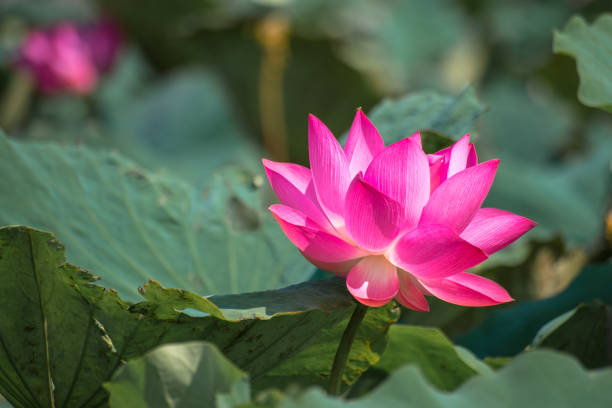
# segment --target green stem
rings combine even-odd
[[[34,83],[29,75],[19,71],[15,71],[11,76],[0,100],[0,125],[5,130],[10,131],[20,123],[27,113],[34,88]]]
[[[341,386],[343,374],[353,341],[360,326],[366,314],[368,307],[358,302],[357,305],[343,334],[336,353],[331,371],[329,387],[328,393],[332,395],[339,395],[341,390]]]

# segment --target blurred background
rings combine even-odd
[[[393,0],[190,0],[153,2],[144,0],[50,0],[40,1],[4,0],[0,2],[0,124],[10,138],[28,142],[50,141],[119,151],[149,171],[176,176],[196,186],[204,186],[214,169],[235,163],[259,175],[253,182],[262,185],[260,157],[307,164],[307,113],[314,113],[340,138],[348,128],[358,106],[369,112],[382,101],[429,89],[443,95],[469,95],[477,118],[472,133],[481,160],[501,157],[500,170],[486,204],[530,217],[541,224],[529,236],[485,263],[480,271],[500,281],[518,301],[529,301],[561,294],[586,263],[609,259],[612,218],[608,215],[611,187],[612,115],[580,104],[576,96],[579,82],[574,58],[552,54],[553,29],[561,29],[574,13],[590,21],[611,7],[608,0],[503,1],[499,0]],[[107,50],[95,72],[64,73],[83,80],[77,83],[45,83],[45,69],[37,65],[37,43],[31,30],[57,34],[67,21],[79,27],[75,38],[86,39]],[[489,310],[461,308],[434,303],[430,314],[406,314],[402,321],[440,326],[453,337],[482,322]],[[32,56],[23,51],[28,38],[32,46]],[[598,285],[611,285],[609,276]],[[447,134],[457,140],[462,134]]]

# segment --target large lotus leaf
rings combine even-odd
[[[119,359],[113,355],[113,345],[104,329],[74,284],[89,284],[93,279],[85,272],[64,262],[63,247],[49,234],[21,227],[0,228],[0,301],[3,312],[0,318],[0,391],[14,406],[21,407],[61,406],[69,401],[72,406],[96,405],[103,401],[103,397],[97,391],[99,385],[107,376],[109,370],[119,364]],[[112,314],[127,308],[120,303],[108,300],[115,296],[111,294],[98,299]]]
[[[551,348],[569,353],[577,357],[586,368],[598,368],[612,364],[612,317],[609,306],[598,302],[588,304],[582,304],[570,311],[554,319],[541,328],[530,347],[542,347]]]
[[[553,297],[541,300],[524,302],[503,310],[495,311],[488,315],[481,325],[470,331],[454,338],[454,342],[469,349],[479,357],[483,358],[489,356],[511,356],[517,354],[530,344],[540,328],[548,322],[565,312],[572,309],[582,302],[587,302],[599,299],[607,303],[612,303],[612,265],[603,264],[589,266],[583,269],[576,279],[561,293]]]
[[[115,374],[111,382],[104,385],[110,396],[109,407],[162,408],[216,407],[216,394],[229,392],[239,382],[247,383],[245,373],[236,367],[213,345],[203,342],[187,342],[189,343],[166,345],[155,349],[142,357],[131,360]]]
[[[197,190],[175,179],[155,176],[142,171],[130,161],[117,154],[95,152],[87,148],[75,146],[60,147],[52,144],[22,144],[10,141],[0,134],[0,225],[23,224],[56,232],[59,239],[67,245],[70,259],[84,268],[93,270],[105,279],[106,285],[117,290],[121,296],[129,300],[137,300],[136,288],[149,279],[155,279],[167,286],[189,288],[201,294],[236,293],[276,288],[302,281],[311,274],[312,268],[287,239],[264,207],[264,191],[257,176],[245,170],[230,168],[214,173],[203,190]]]
[[[612,77],[610,73],[612,69],[612,55],[610,51],[612,44],[612,14],[602,14],[590,26],[581,16],[573,16],[562,31],[554,31],[553,52],[569,55],[575,58],[580,79],[580,85],[578,91],[578,98],[584,105],[600,108],[612,112]]]
[[[137,358],[160,344],[196,340],[204,340],[213,343],[235,364],[255,380],[311,344],[318,342],[322,331],[334,327],[338,337],[345,327],[341,324],[354,310],[354,301],[347,291],[343,280],[339,278],[302,284],[275,291],[204,298],[194,293],[177,289],[165,289],[153,281],[143,286],[140,291],[145,300],[136,304],[126,303],[113,291],[94,284],[96,278],[87,272],[65,262],[64,248],[52,234],[24,227],[1,227],[0,233],[0,332],[0,392],[18,407],[50,406],[53,399],[56,406],[96,406],[105,400],[106,394],[100,387],[126,359]],[[385,340],[386,327],[379,332],[372,332],[356,341],[358,349]],[[363,361],[367,356],[352,359],[349,370],[363,369]],[[328,359],[329,348],[321,346],[320,357]],[[387,327],[394,321],[391,315],[387,321]]]
[[[212,297],[207,298],[221,309],[224,318],[236,321],[231,330],[226,330],[215,321],[205,320],[205,326],[197,311],[208,311],[196,305],[204,299],[192,293],[174,289],[164,289],[154,284],[146,285],[142,293],[147,300],[131,307],[132,312],[155,316],[159,320],[180,321],[185,331],[166,330],[160,338],[164,343],[184,341],[186,333],[194,338],[207,340],[217,345],[225,355],[242,369],[248,372],[255,384],[264,376],[304,349],[313,351],[323,361],[333,359],[340,338],[346,326],[346,322],[354,308],[354,302],[346,290],[344,280],[339,277],[320,281],[314,285],[310,282],[274,291]],[[388,327],[397,319],[397,310],[391,303],[370,313],[363,322],[364,327],[376,327],[378,330],[364,330],[353,346],[347,371],[353,378],[377,361],[385,345]],[[142,326],[138,338],[134,337],[134,349],[130,351],[137,355],[145,351],[143,345],[151,344],[150,337],[159,335],[158,323],[153,320],[150,327]],[[191,316],[187,317],[176,310],[182,310]],[[371,344],[374,350],[368,350]]]
[[[467,87],[464,91],[455,96],[451,96],[431,91],[409,94],[397,100],[386,100],[379,104],[369,113],[369,117],[379,131],[386,145],[389,145],[411,135],[417,131],[422,131],[424,151],[433,152],[448,146],[453,141],[468,133],[474,133],[476,119],[486,110],[478,100],[472,87]]]
[[[478,406],[497,408],[560,407],[570,407],[585,406],[596,408],[606,408],[612,404],[612,368],[593,372],[586,372],[576,360],[566,355],[548,351],[534,351],[523,354],[498,371],[487,375],[475,376],[454,392],[448,393],[437,389],[428,383],[417,367],[413,366],[405,367],[397,371],[377,389],[361,399],[346,401],[328,396],[320,390],[311,390],[298,397],[288,397],[277,406],[284,408],[328,408],[349,406],[355,408],[394,407],[411,408],[472,408]]]

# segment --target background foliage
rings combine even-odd
[[[571,406],[575,400],[588,407],[612,405],[610,329],[612,230],[610,162],[612,158],[612,15],[607,1],[456,0],[406,1],[185,0],[180,2],[52,0],[38,3],[11,0],[0,3],[0,192],[0,392],[15,407],[80,406],[142,407],[239,406],[326,407],[346,404],[307,387],[325,385],[338,340],[354,306],[343,285],[307,263],[284,236],[265,208],[274,201],[260,164],[261,157],[307,164],[307,113],[318,115],[342,141],[357,106],[364,108],[388,144],[421,130],[426,151],[440,150],[469,131],[482,160],[499,157],[502,163],[485,205],[513,211],[540,223],[525,237],[474,270],[503,284],[518,302],[493,308],[464,308],[431,300],[431,313],[402,312],[394,305],[369,312],[351,353],[343,384],[345,397],[364,407],[403,401],[403,406]],[[16,50],[27,29],[69,20],[87,23],[103,15],[115,19],[125,39],[119,58],[92,95],[42,94],[13,65]]]

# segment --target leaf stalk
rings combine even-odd
[[[357,305],[342,336],[336,352],[330,375],[330,379],[328,391],[329,395],[339,395],[341,391],[341,386],[343,374],[354,339],[361,324],[366,314],[368,307],[358,302]]]

